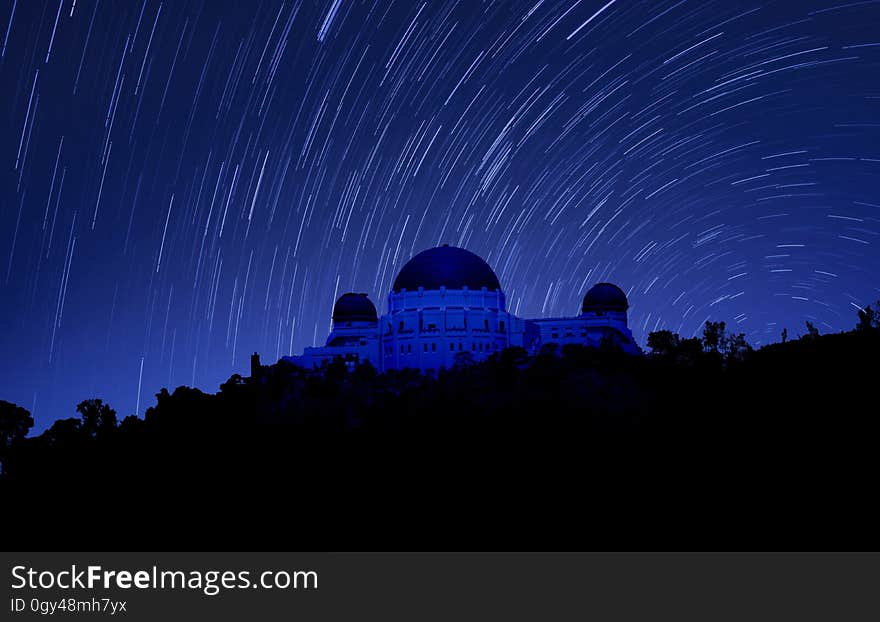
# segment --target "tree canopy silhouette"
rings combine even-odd
[[[34,420],[30,413],[24,408],[12,403],[0,399],[0,451],[8,448],[14,443],[21,441],[27,434],[34,424]]]
[[[859,320],[855,330],[861,331],[880,330],[880,307],[880,300],[874,306],[878,309],[874,309],[869,305],[858,311],[858,316]]]
[[[142,419],[131,414],[118,423],[116,411],[97,397],[76,405],[77,417],[60,419],[38,436],[26,436],[34,421],[24,408],[0,401],[0,500],[16,512],[0,512],[0,532],[25,534],[46,546],[215,548],[219,545],[246,548],[538,548],[787,548],[817,548],[816,533],[833,549],[864,548],[877,540],[869,509],[880,421],[864,406],[876,403],[873,360],[880,349],[880,331],[867,307],[852,332],[814,336],[753,348],[722,321],[707,321],[700,336],[684,337],[665,329],[648,335],[649,356],[630,356],[613,347],[546,347],[533,357],[521,348],[508,348],[478,363],[464,351],[453,366],[431,376],[409,368],[380,373],[370,364],[336,360],[321,370],[306,370],[284,361],[259,367],[256,377],[231,376],[214,395],[190,387],[162,388]],[[73,515],[81,527],[73,534],[56,526]]]
[[[116,427],[117,422],[116,415],[116,411],[111,408],[100,399],[89,399],[79,403],[76,407],[77,412],[80,413],[82,421],[81,427],[84,432],[92,437],[95,437],[100,434],[104,434]]]

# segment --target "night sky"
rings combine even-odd
[[[526,317],[574,315],[588,286],[603,279],[618,283],[630,297],[630,323],[638,342],[657,327],[697,335],[706,319],[723,320],[758,346],[778,340],[784,326],[794,338],[809,319],[822,333],[853,328],[858,308],[880,299],[880,2],[695,0],[360,1],[0,0],[0,240],[1,398],[31,409],[40,430],[88,397],[103,397],[124,416],[152,405],[161,386],[191,385],[211,392],[234,372],[246,375],[253,350],[269,362],[326,339],[333,301],[344,291],[368,292],[382,313],[394,274],[412,254],[443,242],[467,248],[486,258],[499,275],[511,311]]]

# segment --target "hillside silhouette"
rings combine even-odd
[[[188,387],[160,391],[143,418],[123,418],[98,398],[77,405],[78,417],[59,420],[39,436],[26,436],[34,421],[25,409],[0,401],[0,525],[8,543],[23,548],[128,549],[537,550],[873,549],[878,545],[874,504],[878,434],[877,360],[880,349],[880,318],[868,307],[852,332],[822,335],[808,323],[804,335],[754,350],[721,322],[707,322],[702,338],[685,339],[666,330],[648,336],[649,355],[631,356],[609,348],[545,347],[536,357],[511,347],[476,365],[464,355],[435,378],[410,369],[379,374],[368,363],[351,368],[338,361],[317,374],[283,362],[262,368],[252,379],[234,375],[213,395]]]

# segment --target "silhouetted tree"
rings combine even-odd
[[[859,320],[856,329],[860,331],[867,331],[880,328],[880,314],[869,305],[863,309],[858,311],[858,316]],[[880,302],[878,302],[878,308],[880,308]]]
[[[545,356],[554,356],[558,355],[559,351],[559,344],[554,342],[550,342],[542,345],[540,349],[539,354]]]
[[[725,321],[712,322],[707,320],[703,332],[703,346],[707,352],[718,353],[721,346],[725,331]]]
[[[244,378],[239,374],[233,374],[228,380],[220,385],[220,391],[224,393],[235,392],[239,386],[240,387],[244,385]],[[170,395],[165,387],[160,391],[164,392],[164,396]],[[157,399],[161,402],[160,394],[157,394]]]
[[[647,345],[652,349],[652,353],[662,355],[672,355],[679,347],[680,343],[680,339],[679,335],[668,330],[662,330],[653,332],[648,335],[647,341]]]
[[[682,339],[679,344],[676,354],[676,359],[681,362],[686,362],[690,364],[696,364],[704,353],[702,341],[697,337],[693,337],[686,339]]]
[[[56,445],[66,445],[74,443],[82,439],[83,435],[82,430],[82,421],[78,418],[69,418],[56,420],[49,429],[44,434],[51,444]]]
[[[11,448],[22,441],[35,423],[29,411],[13,403],[0,400],[0,475],[4,474],[4,461]]]
[[[135,415],[127,415],[120,423],[118,427],[120,431],[128,433],[129,432],[134,432],[140,429],[143,425],[144,421]]]
[[[474,358],[471,352],[467,351],[456,352],[454,358],[454,362],[453,364],[454,368],[459,369],[469,368],[475,364]]]
[[[501,351],[499,359],[502,367],[509,367],[514,366],[518,367],[525,366],[528,362],[528,353],[525,348],[518,346],[511,346]]]
[[[361,383],[365,383],[373,381],[378,374],[377,370],[369,360],[365,360],[358,363],[353,371],[352,376],[355,381]]]
[[[752,349],[750,345],[747,341],[744,333],[736,333],[738,334],[728,333],[725,338],[725,354],[728,360],[735,360],[740,361],[744,359]]]
[[[786,343],[788,339],[788,333],[787,328],[783,328],[781,336],[781,341],[782,343]]]
[[[29,411],[24,408],[12,403],[0,399],[0,452],[9,447],[14,443],[23,440],[34,424],[34,420]]]
[[[599,350],[607,352],[612,351],[619,351],[621,347],[619,339],[619,334],[613,330],[604,330],[599,343]]]
[[[323,367],[323,372],[325,377],[332,382],[338,382],[345,378],[348,374],[348,366],[345,360],[340,357],[335,357]]]
[[[806,321],[806,325],[807,333],[804,337],[810,339],[816,339],[819,335],[819,331],[810,321]]]
[[[81,402],[76,407],[82,418],[82,431],[93,438],[114,429],[117,423],[116,411],[106,404],[100,399],[89,399]]]

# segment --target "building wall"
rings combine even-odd
[[[594,347],[598,347],[607,339],[611,339],[626,351],[632,353],[640,352],[628,327],[626,313],[619,311],[605,311],[601,312],[587,312],[575,317],[567,318],[549,318],[530,320],[538,326],[540,333],[540,344],[555,343],[559,345],[576,344]]]
[[[412,367],[429,370],[453,366],[459,353],[470,353],[471,360],[480,361],[520,340],[523,322],[506,311],[504,293],[499,291],[459,289],[420,290],[393,292],[388,297],[389,313],[380,317],[382,370]]]
[[[306,368],[319,368],[324,362],[329,362],[338,357],[354,365],[361,361],[368,360],[375,366],[379,366],[380,356],[378,326],[377,322],[334,322],[331,331],[324,346],[305,348],[301,356],[284,357],[285,360]]]
[[[508,347],[521,346],[533,355],[546,343],[575,344],[597,347],[609,337],[626,351],[634,354],[641,352],[627,326],[626,312],[589,312],[570,318],[522,319],[506,311],[504,292],[483,290],[420,290],[393,292],[388,295],[388,313],[379,317],[377,322],[335,322],[325,346],[305,348],[302,356],[284,357],[289,361],[307,368],[317,367],[338,357],[351,363],[368,360],[380,371],[407,368],[416,368],[427,371],[453,366],[458,355],[469,352],[471,361],[479,362]]]

